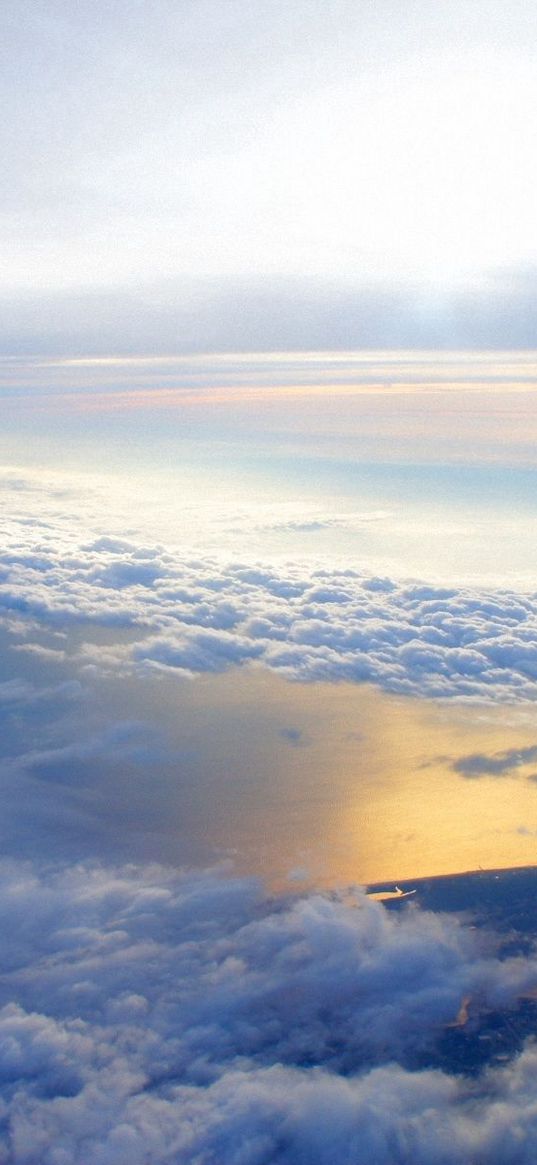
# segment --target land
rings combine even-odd
[[[419,908],[436,912],[458,913],[465,923],[482,931],[485,944],[489,941],[494,944],[501,958],[532,954],[537,945],[537,866],[512,869],[478,870],[447,876],[438,876],[397,884],[402,893],[384,899],[385,909],[399,911]],[[474,1076],[488,1066],[499,1066],[521,1050],[523,1043],[537,1034],[537,1000],[529,996],[519,998],[513,1007],[492,1010],[477,999],[464,999],[456,1022],[440,1031],[430,1047],[414,1059],[412,1068],[438,1067],[448,1072]],[[367,891],[376,895],[395,891],[395,884],[386,882],[368,886]]]

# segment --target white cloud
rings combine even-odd
[[[439,1070],[413,1071],[414,1056],[422,1052],[434,1066],[436,1040],[469,996],[476,1011],[514,1006],[518,997],[537,987],[537,965],[533,957],[501,959],[481,948],[477,933],[451,918],[419,912],[391,913],[356,891],[353,901],[315,895],[276,902],[263,900],[255,883],[215,874],[170,873],[160,868],[77,867],[46,873],[30,865],[4,864],[1,871],[0,1087],[3,1101],[0,1159],[18,1165],[56,1165],[188,1162],[308,1163],[355,1162],[358,1151],[363,1165],[392,1165],[394,1160],[417,1163],[529,1162],[535,1149],[536,1053],[531,1044],[519,1059],[472,1082]]]
[[[187,672],[215,671],[256,661],[298,680],[326,679],[373,682],[392,692],[467,699],[533,700],[537,694],[537,598],[532,594],[402,582],[346,570],[313,569],[306,564],[225,563],[216,559],[183,557],[180,553],[101,535],[88,543],[73,519],[55,521],[45,533],[19,525],[1,553],[0,609],[8,619],[15,615],[48,630],[93,623],[132,630],[137,643],[107,650],[103,663],[171,668]]]

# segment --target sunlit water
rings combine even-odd
[[[257,666],[188,680],[168,674],[106,675],[87,667],[80,646],[90,638],[97,644],[104,664],[111,633],[95,630],[71,636],[67,656],[52,666],[47,657],[19,650],[10,638],[3,641],[1,681],[14,675],[28,683],[83,681],[83,698],[71,704],[69,689],[57,688],[24,716],[13,701],[5,716],[2,749],[3,814],[0,829],[3,853],[62,860],[155,861],[180,866],[228,862],[233,870],[260,874],[270,885],[363,883],[489,867],[527,865],[537,860],[537,723],[532,708],[468,706],[389,696],[367,685],[290,683]]]

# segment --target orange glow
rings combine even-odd
[[[181,709],[174,701],[174,685],[160,687],[159,701],[165,699],[170,714],[187,722],[193,740],[204,742],[204,766],[218,774],[218,812],[207,816],[205,835],[222,855],[230,854],[239,869],[262,874],[273,886],[284,886],[291,870],[307,884],[324,885],[379,882],[391,879],[408,891],[413,877],[461,872],[473,869],[524,866],[537,863],[537,785],[531,764],[520,765],[501,776],[463,777],[451,767],[457,758],[480,752],[488,755],[537,744],[537,721],[532,708],[467,705],[394,697],[366,685],[289,683],[263,670],[255,669],[219,677],[204,676],[180,691]],[[166,804],[167,831],[173,832],[173,803]],[[293,725],[293,744],[280,729]]]

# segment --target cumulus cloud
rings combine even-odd
[[[468,1000],[476,1011],[514,1007],[518,997],[537,988],[537,964],[533,956],[500,958],[483,945],[476,932],[452,918],[413,910],[391,913],[356,889],[350,897],[313,895],[276,901],[264,899],[257,883],[214,873],[177,873],[154,867],[77,867],[45,872],[30,864],[3,864],[0,873],[0,918],[3,940],[0,956],[0,1088],[3,1103],[0,1159],[18,1165],[58,1165],[156,1162],[319,1163],[360,1161],[372,1165],[395,1162],[529,1162],[535,1146],[536,1052],[531,1045],[515,1060],[470,1082],[439,1067],[437,1040]]]
[[[212,672],[257,661],[293,679],[368,681],[393,692],[460,699],[533,700],[537,694],[537,595],[466,587],[451,588],[370,576],[354,570],[316,569],[298,562],[277,566],[192,557],[158,546],[142,546],[132,540],[101,535],[88,542],[74,522],[57,520],[55,529],[37,534],[32,527],[18,528],[0,555],[0,610],[6,620],[16,618],[51,633],[68,625],[87,628],[96,624],[124,630],[121,646],[106,651],[106,666],[124,668],[126,664],[189,673]],[[123,636],[129,629],[130,647]]]

